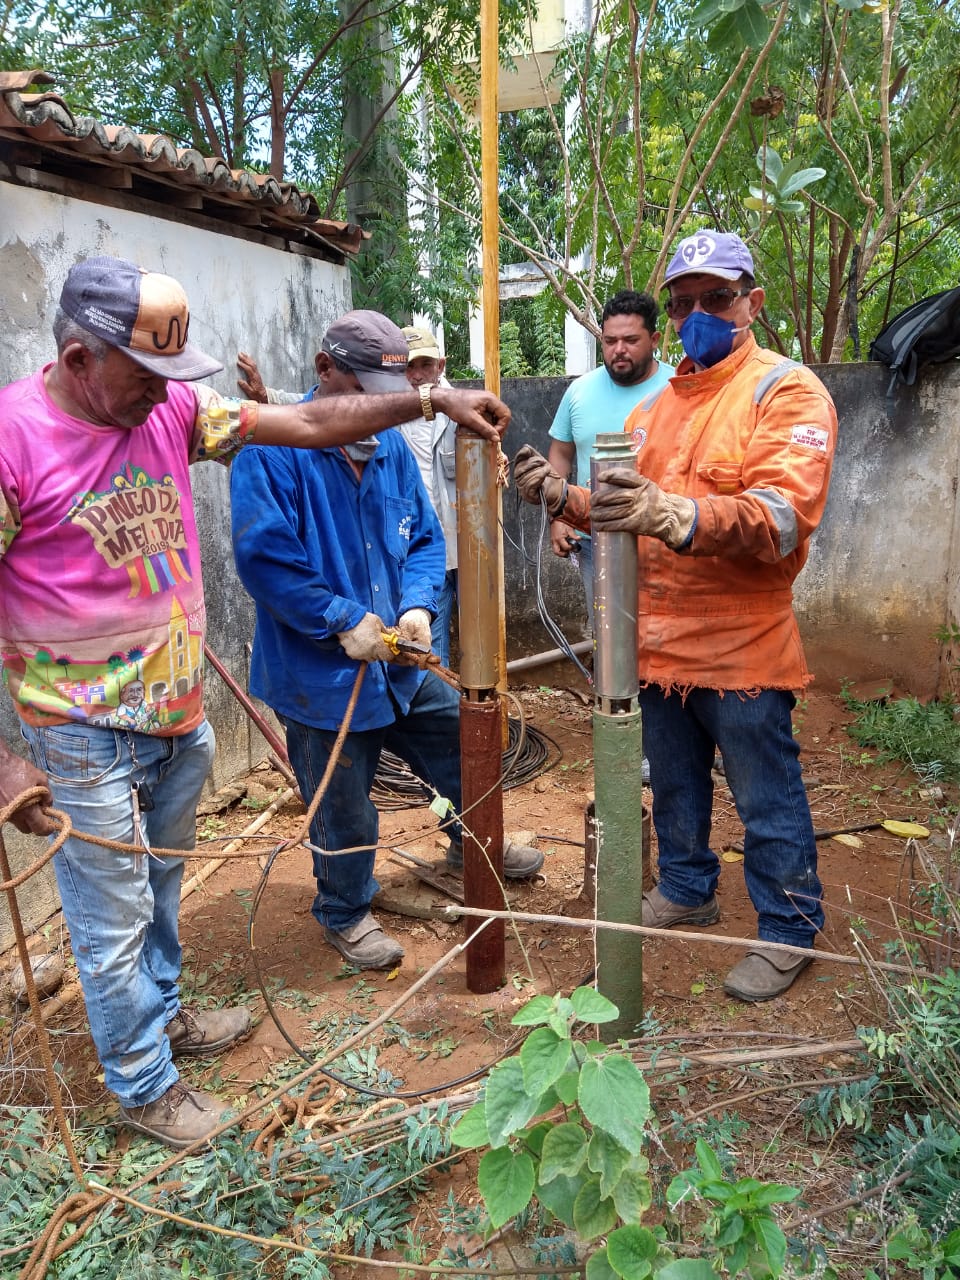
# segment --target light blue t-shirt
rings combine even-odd
[[[616,383],[603,365],[577,378],[567,389],[563,396],[549,431],[551,437],[562,442],[574,442],[576,450],[576,483],[587,488],[590,484],[590,460],[597,433],[621,431],[628,415],[641,400],[663,387],[675,371],[673,366],[660,362],[656,371],[642,382],[627,386]]]

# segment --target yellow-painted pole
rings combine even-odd
[[[480,15],[481,28],[480,59],[482,290],[485,361],[485,388],[500,395],[499,269],[499,0],[481,0]],[[502,694],[507,690],[505,616],[505,587],[503,571],[502,494],[498,494],[500,575],[498,596],[499,618],[497,661],[497,688]],[[508,742],[507,704],[504,700],[501,712],[501,738],[505,750]]]
[[[481,171],[482,290],[485,354],[485,387],[496,395],[500,393],[498,206],[499,163],[498,148],[499,13],[497,0],[481,0],[480,10],[481,32],[480,57]]]

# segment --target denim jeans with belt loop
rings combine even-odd
[[[381,752],[385,748],[406,761],[415,775],[451,802],[457,814],[461,808],[459,720],[459,694],[429,670],[404,716],[394,703],[395,720],[389,725],[371,730],[348,732],[334,772],[311,825],[310,841],[320,852],[313,852],[313,867],[318,891],[311,911],[320,924],[339,932],[362,920],[380,886],[373,875],[379,832],[379,816],[370,794]],[[338,732],[312,727],[284,716],[288,754],[305,802],[309,804],[323,775]],[[457,842],[461,839],[460,824],[452,821],[446,829]],[[342,849],[358,849],[350,853],[336,853]]]
[[[458,597],[458,577],[456,569],[447,569],[438,599],[438,613],[431,626],[431,645],[434,653],[438,655],[443,666],[449,668],[451,649],[451,628],[453,613]]]
[[[54,869],[92,1034],[107,1086],[126,1108],[155,1102],[179,1078],[164,1029],[179,1008],[180,949],[178,923],[183,860],[115,850],[71,836],[54,857]],[[37,766],[47,774],[54,807],[68,814],[75,830],[124,843],[135,843],[132,783],[146,784],[154,806],[140,817],[147,841],[152,847],[193,850],[196,839],[196,807],[214,755],[214,734],[207,722],[183,736],[163,737],[82,724],[69,724],[40,728],[21,726]]]
[[[644,752],[650,763],[654,823],[658,841],[660,890],[668,900],[684,905],[700,905],[716,891],[721,864],[709,845],[713,796],[712,770],[716,747],[721,751],[725,775],[744,829],[744,873],[747,890],[758,915],[758,938],[772,942],[809,947],[823,925],[822,890],[817,874],[817,846],[790,717],[796,701],[791,692],[767,689],[756,694],[695,688],[683,695],[650,685],[640,691]]]

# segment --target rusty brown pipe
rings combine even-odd
[[[205,641],[204,652],[206,658],[217,672],[278,758],[289,769],[289,763],[285,743],[261,713],[257,709],[247,694]]]
[[[499,537],[498,452],[496,445],[460,428],[456,440],[456,475],[458,522],[460,677],[461,684],[460,727],[463,827],[464,831],[464,900],[467,905],[499,910],[503,905],[503,794],[502,790],[503,708],[497,689],[500,673],[499,629],[502,568]],[[505,925],[500,921],[488,926],[466,950],[466,986],[472,993],[490,993],[503,985],[505,978]],[[476,918],[465,920],[468,939],[475,932]]]

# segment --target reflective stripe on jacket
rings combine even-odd
[[[696,499],[698,514],[691,542],[677,553],[653,537],[639,537],[639,671],[641,682],[682,689],[803,689],[810,680],[792,607],[792,584],[807,558],[808,541],[825,507],[837,431],[836,411],[826,388],[810,370],[758,346],[752,337],[718,365],[700,372],[686,359],[664,390],[640,402],[624,424],[636,446],[638,470],[668,492]],[[589,490],[571,488],[564,519],[589,529]]]

